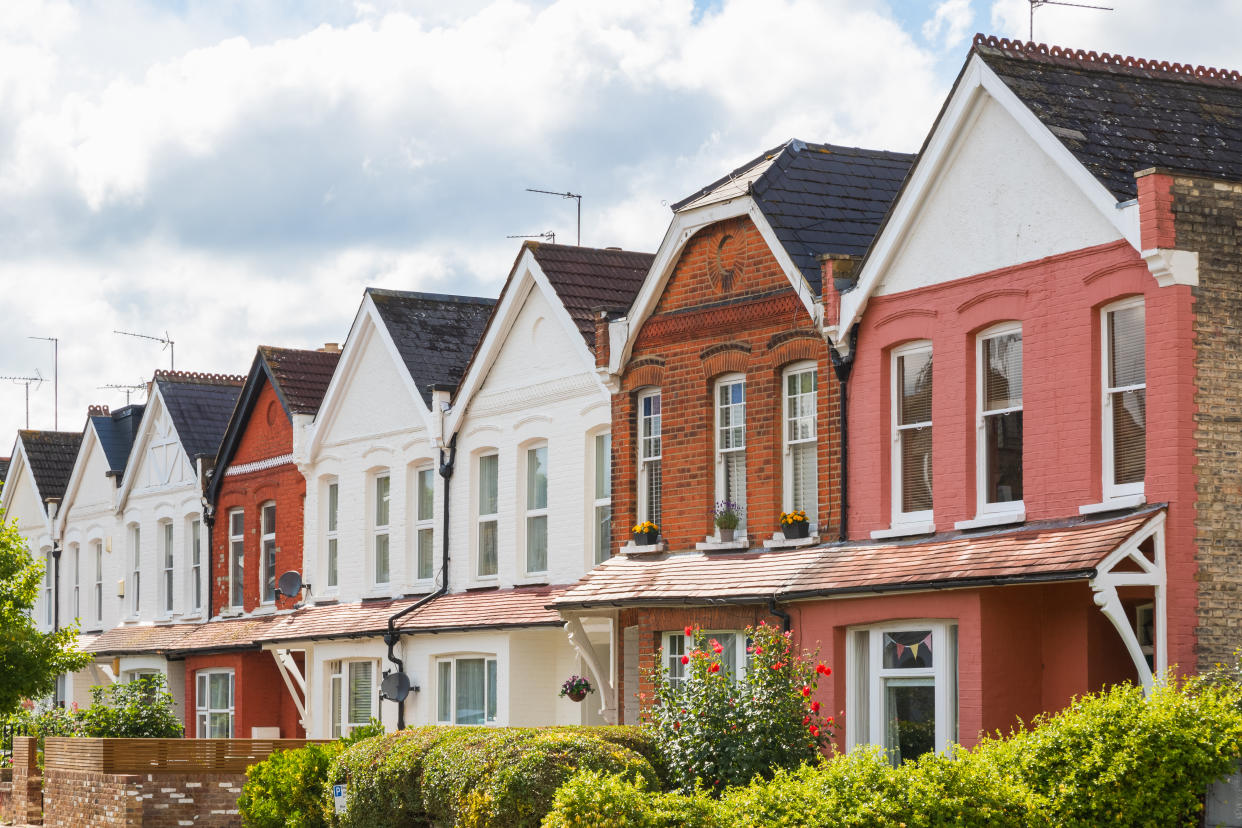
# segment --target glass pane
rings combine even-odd
[[[238,536],[242,535],[244,527],[244,512],[237,511],[230,514],[230,534],[234,536]]]
[[[339,484],[335,483],[331,483],[328,487],[328,505],[327,528],[329,532],[335,532],[337,527],[339,504]]]
[[[816,435],[814,386],[816,371],[805,371],[787,376],[786,400],[787,440],[792,441],[814,439]]]
[[[902,483],[902,511],[907,513],[932,509],[932,427],[928,426],[920,428],[900,430]]]
[[[720,633],[709,637],[715,638],[722,647],[723,651],[719,657],[722,668],[732,679],[736,679],[737,655],[737,635],[733,633]]]
[[[261,520],[261,530],[262,534],[267,535],[274,534],[275,530],[275,513],[276,509],[274,504],[267,504],[262,507]]]
[[[417,519],[421,521],[433,519],[434,503],[434,478],[432,469],[426,469],[418,472],[418,496]]]
[[[170,569],[164,571],[164,585],[165,611],[172,612],[174,605],[174,572]]]
[[[718,449],[723,450],[745,447],[745,423],[744,382],[734,382],[720,385],[718,389],[719,410],[718,415]]]
[[[984,411],[1022,406],[1022,333],[1016,332],[984,339],[982,344],[983,362]]]
[[[224,673],[208,674],[209,694],[209,708],[218,710],[230,707],[229,694],[229,675]]]
[[[746,516],[744,511],[746,504],[746,456],[744,451],[735,451],[724,455],[724,499],[735,504],[743,510],[739,518],[739,527],[744,526]]]
[[[479,515],[496,514],[498,509],[498,455],[493,455],[479,457]]]
[[[443,722],[452,722],[452,661],[443,661],[438,663],[438,713],[437,720]]]
[[[418,530],[417,541],[417,577],[421,579],[428,579],[432,577],[433,573],[434,539],[434,530],[427,528]]]
[[[534,516],[526,518],[527,572],[544,572],[547,568],[547,516]]]
[[[666,653],[665,653],[670,684],[679,684],[685,678],[685,667],[681,662],[681,658],[686,652],[686,637],[679,633],[668,634]]]
[[[265,582],[264,589],[264,601],[275,601],[276,570],[276,544],[274,539],[268,539],[263,542]]]
[[[329,586],[338,586],[338,554],[337,539],[333,538],[328,540],[328,546],[327,553],[328,557],[327,566],[328,571],[327,576]]]
[[[547,446],[527,450],[527,471],[526,488],[528,509],[541,509],[547,507]]]
[[[597,500],[611,497],[611,433],[598,435],[595,438],[595,462],[594,466],[595,476],[594,496]]]
[[[477,725],[485,723],[485,667],[483,659],[459,659],[456,663],[456,723],[464,725]]]
[[[390,478],[386,476],[376,477],[375,486],[376,495],[375,506],[375,526],[387,526],[389,522],[389,504]]]
[[[1145,306],[1139,305],[1108,312],[1109,328],[1109,386],[1116,387],[1144,384],[1145,380]]]
[[[351,725],[368,723],[371,717],[372,701],[372,665],[368,662],[349,662],[349,703],[348,720]]]
[[[608,559],[611,555],[610,541],[611,531],[611,505],[603,505],[595,507],[595,562],[600,563]]]
[[[932,352],[928,350],[899,356],[897,360],[897,387],[899,395],[898,406],[898,423],[902,425],[930,422],[932,418]]]
[[[389,537],[387,534],[375,535],[375,583],[387,583],[389,580]]]
[[[206,713],[199,712],[196,717],[196,730],[195,730],[197,738],[209,738],[208,725],[208,718]]]
[[[789,455],[791,484],[792,509],[805,511],[809,521],[813,523],[817,522],[817,502],[818,498],[817,479],[817,443],[809,442],[791,446]]]
[[[906,760],[912,760],[935,749],[935,689],[933,679],[885,679],[885,700],[886,746],[889,751],[890,760],[895,766]]]
[[[883,669],[912,669],[933,667],[932,634],[929,629],[883,633]]]
[[[497,702],[498,694],[497,681],[498,677],[497,672],[497,660],[487,660],[487,722],[496,721],[498,705]]]
[[[201,526],[200,521],[195,520],[191,522],[190,535],[190,539],[192,554],[192,564],[198,566],[201,562]]]
[[[231,606],[243,606],[244,554],[244,544],[242,540],[232,541],[233,569],[231,575]]]
[[[232,738],[232,714],[226,712],[209,714],[209,738]]]
[[[332,732],[332,738],[339,738],[342,734],[342,724],[341,717],[342,713],[341,682],[339,677],[334,677],[330,679],[331,693],[331,704],[330,713]]]
[[[654,394],[641,398],[641,425],[640,456],[644,458],[655,458],[661,456],[662,448],[661,443],[662,421],[662,399],[660,394]]]
[[[171,522],[163,525],[164,568],[171,568],[173,565],[173,527]]]
[[[985,444],[986,502],[991,503],[1018,501],[1023,499],[1023,411],[1016,411],[1005,414],[991,415],[984,417],[985,431]]]
[[[479,529],[479,575],[497,575],[497,521],[487,521],[480,524]]]
[[[644,463],[645,485],[645,500],[644,505],[645,511],[644,518],[660,526],[662,518],[662,472],[660,459]]]
[[[1145,388],[1112,394],[1113,455],[1115,484],[1142,483],[1145,476]]]

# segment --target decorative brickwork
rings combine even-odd
[[[246,774],[112,774],[58,770],[48,774],[46,789],[47,807],[44,824],[58,828],[76,828],[80,826],[115,826],[119,828],[172,828],[187,825],[231,828],[242,825],[237,803]]]
[[[41,824],[43,816],[43,805],[42,782],[38,762],[36,738],[14,736],[12,742],[12,780],[8,809],[4,816],[13,823]]]

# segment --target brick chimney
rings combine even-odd
[[[828,253],[818,256],[821,263],[822,301],[824,309],[824,317],[823,324],[829,326],[837,325],[840,320],[840,297],[842,293],[854,287],[857,282],[856,266],[859,258],[846,254]]]

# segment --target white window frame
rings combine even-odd
[[[890,355],[890,404],[891,458],[890,469],[891,477],[892,521],[894,528],[909,526],[925,527],[933,524],[934,508],[909,512],[903,512],[903,477],[901,442],[901,431],[917,428],[933,427],[933,505],[934,501],[934,369],[934,354],[931,340],[920,340],[893,349]],[[921,352],[931,353],[933,360],[933,420],[902,426],[900,422],[900,389],[898,385],[898,362],[901,357],[912,355]]]
[[[786,367],[781,376],[781,389],[782,407],[781,430],[783,466],[783,502],[787,505],[783,511],[790,512],[795,510],[794,493],[795,486],[793,462],[793,446],[811,444],[815,459],[814,492],[811,498],[811,508],[806,510],[811,534],[819,534],[818,511],[819,502],[818,413],[819,375],[817,363],[808,360],[795,363]],[[792,414],[792,408],[795,398],[789,395],[788,384],[790,378],[805,373],[813,373],[813,388],[811,394],[811,436],[794,439],[790,438],[791,424],[796,419]]]
[[[131,568],[129,585],[131,592],[130,598],[131,616],[138,617],[140,613],[141,575],[141,527],[137,524],[131,524],[128,528],[129,553]]]
[[[1140,296],[1126,299],[1108,304],[1100,309],[1101,355],[1101,396],[1102,489],[1104,501],[1122,498],[1142,498],[1145,494],[1145,481],[1123,484],[1115,484],[1113,413],[1112,395],[1116,393],[1147,388],[1146,373],[1142,384],[1113,387],[1109,385],[1110,354],[1109,350],[1110,332],[1109,316],[1111,312],[1137,307],[1145,307],[1145,298]],[[1146,327],[1144,333],[1144,348],[1146,345]]]
[[[883,702],[885,680],[892,678],[932,678],[935,689],[935,750],[942,753],[950,750],[958,741],[959,717],[958,668],[960,647],[956,621],[921,619],[910,619],[847,629],[846,643],[846,751],[865,744],[875,744],[887,748]],[[933,666],[929,668],[883,669],[883,633],[924,629],[931,633],[933,641]]]
[[[548,571],[551,544],[549,535],[550,523],[549,510],[547,504],[550,499],[550,480],[545,473],[545,505],[541,507],[533,504],[533,492],[530,482],[531,470],[534,454],[543,449],[545,470],[550,469],[550,450],[547,440],[523,445],[522,454],[521,491],[524,505],[520,527],[522,542],[522,569],[528,577],[545,576]],[[543,568],[532,568],[530,540],[531,521],[543,518],[545,542]]]
[[[498,577],[499,569],[499,490],[500,468],[499,453],[495,451],[485,451],[476,456],[474,464],[478,486],[474,487],[475,523],[474,541],[475,557],[473,572],[475,578],[481,580],[490,580]],[[495,512],[482,513],[483,500],[481,488],[483,484],[482,464],[485,458],[496,458],[496,482],[497,492]],[[496,572],[482,573],[483,555],[483,527],[489,523],[494,526],[496,549]]]
[[[680,658],[691,650],[692,639],[680,631],[667,631],[662,633],[661,644],[664,655],[664,671],[671,684],[675,685],[685,680]],[[734,662],[732,668],[735,676],[741,677],[747,673],[750,661],[746,649],[749,644],[745,630],[720,629],[701,631],[707,642],[725,635],[735,635]]]
[[[324,492],[325,524],[325,557],[324,561],[325,577],[325,592],[336,593],[339,589],[339,481],[336,477],[325,480]]]
[[[259,604],[264,605],[274,605],[276,600],[276,557],[277,553],[276,536],[276,504],[273,499],[261,504],[259,508],[260,535],[259,552],[259,568],[260,572],[259,591]],[[269,581],[271,585],[269,597]]]
[[[202,546],[201,518],[195,517],[190,519],[187,531],[188,556],[190,569],[189,593],[188,597],[190,607],[192,612],[199,612],[203,609],[202,592],[202,565],[203,561]]]
[[[985,399],[985,383],[984,344],[986,340],[1014,334],[1023,335],[1021,322],[1006,322],[992,326],[981,332],[975,337],[976,387],[975,419],[976,423],[976,489],[977,513],[978,517],[1012,515],[1018,518],[1025,517],[1025,508],[1023,499],[993,503],[987,502],[988,481],[987,476],[987,439],[986,418],[1024,411],[1024,399],[1015,406],[984,411]],[[1024,340],[1022,358],[1025,362]]]
[[[228,607],[239,610],[244,607],[245,533],[245,511],[241,508],[229,509],[227,516],[229,572],[229,584]],[[240,519],[240,532],[235,525],[235,517]]]
[[[414,521],[412,534],[413,542],[412,571],[414,580],[427,582],[433,580],[435,573],[435,486],[436,471],[434,465],[423,464],[415,467],[413,475],[411,510]],[[431,497],[428,511],[424,513],[423,508],[424,474],[429,483]],[[427,556],[428,572],[424,575],[422,570],[424,546],[424,539]]]
[[[80,544],[72,544],[73,572],[72,616],[80,620],[81,616],[80,588],[81,586],[81,549]]]
[[[715,473],[716,473],[715,496],[716,503],[730,499],[726,489],[726,454],[741,454],[743,466],[747,466],[747,381],[745,375],[740,373],[730,373],[720,376],[713,385]],[[722,447],[722,405],[720,401],[720,393],[723,388],[739,384],[742,388],[741,417],[742,445],[726,449]],[[739,536],[745,536],[747,527],[748,513],[746,500],[747,484],[749,480],[749,469],[747,468],[741,500],[732,501],[740,508],[739,521],[736,530]],[[732,408],[735,404],[730,403],[728,407]]]
[[[197,738],[234,738],[236,728],[235,707],[235,675],[233,669],[204,669],[195,672],[195,707],[196,723],[195,734]],[[210,690],[211,676],[228,676],[228,707],[214,708],[210,706]],[[228,713],[229,719],[229,732],[227,736],[205,735],[210,728],[209,724],[212,714]]]
[[[497,655],[488,653],[465,653],[449,656],[436,657],[434,665],[434,674],[436,683],[435,710],[435,722],[441,725],[457,725],[458,716],[456,687],[458,662],[467,661],[484,661],[484,688],[483,697],[484,725],[494,726],[501,725],[499,681],[500,674]],[[489,709],[489,704],[494,695],[496,702],[495,709]],[[447,716],[444,696],[447,692]],[[446,666],[448,667],[446,684]]]
[[[159,559],[160,563],[160,616],[165,617],[172,616],[175,606],[175,567],[174,530],[172,520],[162,521],[158,524],[160,539]]]
[[[96,624],[102,625],[104,612],[103,603],[103,540],[94,540],[93,548],[95,568],[94,593],[94,620]]]
[[[347,736],[357,727],[369,725],[372,718],[377,718],[379,709],[379,687],[377,663],[372,659],[343,659],[329,662],[327,671],[329,682],[328,704],[329,712],[329,727],[332,739]],[[366,667],[369,674],[370,688],[368,692],[369,709],[365,721],[352,721],[350,715],[353,687],[352,683],[356,674],[355,667]]]
[[[589,507],[588,524],[591,528],[589,535],[591,555],[587,566],[597,565],[611,557],[611,541],[612,499],[611,495],[612,449],[611,430],[590,434],[588,447],[590,462],[590,472],[587,483]],[[602,475],[599,467],[603,464]]]
[[[393,566],[391,538],[392,508],[392,475],[388,469],[376,471],[370,478],[370,499],[371,537],[369,547],[371,561],[370,578],[373,587],[387,587],[391,585],[393,576]],[[384,547],[384,579],[380,578],[381,543]],[[379,512],[382,503],[385,510],[385,521],[381,524]],[[383,480],[385,490],[382,495],[380,490]]]
[[[662,389],[653,388],[640,391],[636,397],[637,415],[637,460],[638,464],[637,515],[639,522],[652,521],[659,525],[662,519]],[[649,477],[649,467],[654,465],[658,470],[659,481],[655,495],[660,506],[659,510],[653,513],[649,502],[652,495]],[[659,412],[649,415],[643,414],[646,400],[656,400],[655,406],[659,408]],[[644,438],[644,425],[648,422],[653,424],[651,437]],[[649,449],[654,448],[659,450],[649,453]]]

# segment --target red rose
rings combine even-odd
[[[826,676],[831,675],[832,669],[821,663],[816,668],[817,673]]]
[[[678,721],[674,721],[673,726],[674,730],[679,730],[682,724]]]
[[[687,637],[693,637],[694,632],[694,628],[691,626],[687,626],[684,628],[684,632]]]
[[[820,701],[814,701],[811,705],[812,712],[818,713],[820,709]]]
[[[714,638],[710,642],[713,652],[720,655],[723,651],[723,646],[717,642]]]
[[[811,725],[809,729],[812,736],[819,736],[819,728],[815,725]]]
[[[709,667],[708,671],[711,673],[718,673],[720,669],[720,664],[717,662],[713,662]]]
[[[809,715],[804,717],[803,722],[802,722],[804,726],[808,725],[810,722],[811,718]]]
[[[689,662],[689,656],[685,655],[683,655],[681,659],[681,663],[686,666]]]
[[[804,685],[801,690],[802,695],[808,698],[812,691],[812,688]]]

